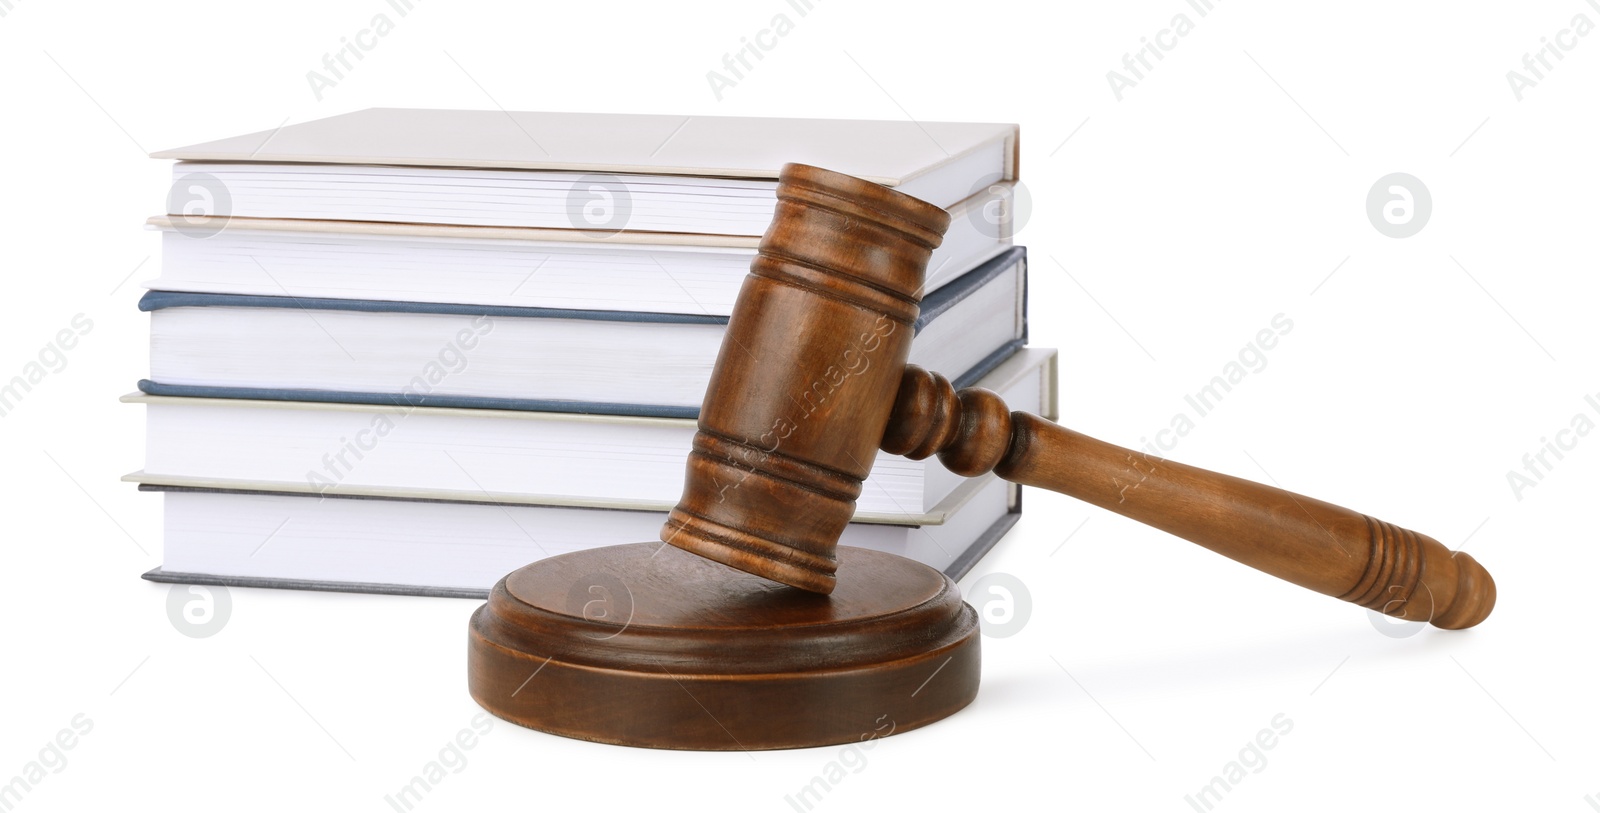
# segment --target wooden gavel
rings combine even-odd
[[[836,547],[878,449],[920,460],[934,454],[952,472],[971,477],[993,471],[1005,480],[1064,493],[1155,527],[1298,585],[1393,616],[1450,629],[1469,628],[1485,619],[1495,605],[1495,583],[1479,562],[1426,536],[1335,505],[1107,444],[1027,413],[1012,412],[996,394],[979,388],[955,391],[944,377],[907,364],[926,265],[950,221],[945,210],[873,183],[810,166],[789,163],[780,176],[777,213],[739,295],[700,414],[683,496],[660,533],[664,542],[747,572],[817,593],[830,594],[836,582]]]
[[[992,471],[1009,480],[1068,494],[1164,530],[1294,583],[1397,617],[1456,630],[1481,622],[1495,605],[1495,583],[1476,561],[1425,536],[1319,501],[1104,444],[1033,415],[1010,411],[996,394],[981,389],[954,390],[945,378],[906,364],[926,265],[949,223],[946,211],[880,185],[804,165],[789,164],[780,175],[777,211],[738,298],[706,395],[688,462],[684,495],[655,542],[590,548],[536,561],[502,578],[469,622],[468,687],[479,704],[507,721],[564,736],[622,745],[703,750],[747,750],[861,742],[930,724],[964,709],[976,697],[982,673],[978,616],[945,573],[889,553],[837,546],[878,449],[919,459],[935,454],[950,470],[969,477]]]

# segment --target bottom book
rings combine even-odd
[[[145,484],[140,490],[164,492],[164,566],[143,575],[151,581],[175,583],[470,598],[482,599],[503,575],[533,561],[586,548],[656,540],[666,512],[447,501],[190,488]],[[1021,512],[1021,488],[990,475],[964,483],[946,504],[952,507],[940,524],[911,525],[853,522],[839,542],[913,558],[959,580],[1015,523]]]

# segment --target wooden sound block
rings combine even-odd
[[[979,627],[975,610],[962,601],[952,580],[932,568],[888,553],[841,547],[837,588],[824,596],[748,575],[659,542],[585,550],[536,562],[505,576],[470,620],[469,689],[477,702],[496,716],[536,730],[601,743],[692,750],[751,750],[809,747],[863,740],[926,726],[963,708],[975,697],[980,679]]]

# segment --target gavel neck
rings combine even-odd
[[[944,376],[913,365],[907,365],[881,446],[884,451],[917,460],[937,455],[945,467],[962,476],[973,477],[995,470],[1017,454],[1011,411],[1001,398],[989,390],[969,388],[958,392]]]

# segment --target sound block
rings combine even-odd
[[[981,678],[978,618],[949,578],[932,568],[891,554],[847,547],[839,548],[838,585],[831,595],[820,595],[753,576],[658,542],[598,548],[554,557],[518,569],[500,581],[470,621],[468,678],[471,695],[485,709],[509,722],[558,735],[609,744],[691,750],[753,750],[808,747],[859,741],[918,728],[953,714],[973,701]]]

